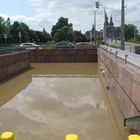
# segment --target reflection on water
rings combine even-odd
[[[53,140],[63,140],[66,134],[71,133],[77,133],[81,140],[117,140],[114,130],[110,121],[108,112],[105,105],[104,100],[102,96],[103,90],[101,86],[100,82],[97,76],[92,76],[96,74],[95,73],[96,64],[94,65],[93,63],[85,64],[80,63],[80,64],[70,64],[70,66],[67,64],[48,64],[44,66],[40,64],[38,70],[38,64],[34,64],[33,69],[1,85],[0,90],[1,91],[2,88],[5,94],[7,92],[7,96],[15,96],[14,98],[0,108],[0,131],[10,130],[14,131],[17,140],[46,140],[44,139]],[[37,77],[37,76],[31,78],[31,74],[47,74],[60,75],[56,77],[54,76]],[[10,95],[11,89],[8,91],[8,87],[4,90],[5,87],[8,86],[15,88],[13,91],[15,94]],[[20,83],[24,83],[25,81],[27,88],[23,89],[19,87]],[[71,76],[76,74],[83,75],[82,77],[78,76]],[[22,80],[22,78],[28,79],[27,81]],[[20,93],[17,89],[21,89]],[[15,95],[19,92],[19,93],[16,97]],[[0,93],[2,97],[4,94]],[[85,76],[87,73],[88,77]],[[78,69],[78,65],[79,65],[79,71]],[[66,75],[62,77],[61,75]],[[15,81],[18,79],[20,81]]]

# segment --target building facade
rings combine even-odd
[[[110,17],[110,21],[108,21],[108,17],[106,12],[105,10],[105,15],[104,30],[104,37],[107,39],[115,40],[119,40],[120,38],[121,33],[120,28],[121,27],[115,27],[114,25],[112,16]]]

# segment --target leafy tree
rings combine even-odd
[[[69,41],[73,42],[74,40],[74,34],[71,28],[67,26],[65,26],[61,28],[55,33],[54,38],[55,42],[64,41],[62,40]]]
[[[19,32],[21,32],[22,37],[20,38],[22,38],[22,42],[28,42],[29,40],[29,28],[25,23],[21,22],[21,23],[17,21],[16,21],[12,24],[14,25],[11,25],[10,33],[11,41],[11,42],[16,43],[20,42],[19,41],[19,34],[18,36]]]
[[[58,23],[57,21],[56,26],[55,24],[52,28],[51,36],[54,37],[55,33],[60,29],[65,26],[67,26],[71,28],[72,28],[72,24],[70,24],[72,23],[68,24],[68,18],[61,17],[58,19]]]
[[[134,38],[134,33],[138,34],[137,33],[138,31],[136,26],[132,24],[127,24],[129,25],[125,25],[125,40],[128,41],[130,39]]]
[[[3,19],[0,15],[0,34],[2,34],[5,30],[5,22],[4,17]]]
[[[3,34],[6,30],[5,26],[5,22],[4,17],[3,19],[0,15],[0,43],[4,43],[4,38]]]
[[[51,40],[51,38],[49,34],[45,31],[41,32],[42,31],[35,31],[36,35],[37,33],[38,38],[38,42],[47,42]]]

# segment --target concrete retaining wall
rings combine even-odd
[[[115,56],[111,55],[103,49],[99,48],[101,49],[98,49],[98,54],[99,70],[102,74],[102,78],[106,81],[106,88],[111,91],[112,94],[115,99],[115,100],[121,111],[124,118],[127,118],[136,116],[140,116],[140,70],[136,67],[130,64],[125,64],[124,61],[118,58],[115,58]],[[133,129],[140,129],[140,125],[134,125],[130,127]]]
[[[45,50],[34,50],[30,52],[31,54],[31,61],[34,62],[97,62],[97,49],[49,49]]]
[[[30,66],[30,57],[29,52],[20,52],[16,53],[12,53],[1,55],[0,56],[0,80],[2,80],[9,77],[10,76],[27,68]]]

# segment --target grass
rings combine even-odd
[[[115,45],[109,45],[109,47],[118,49],[122,47]]]

